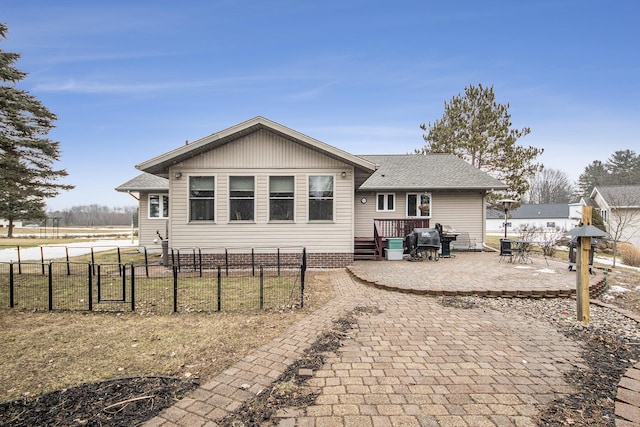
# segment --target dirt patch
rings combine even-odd
[[[439,301],[442,306],[447,307],[455,308],[470,309],[476,307],[476,303],[469,299],[453,297],[442,297]]]
[[[40,425],[55,426],[130,426],[137,425],[149,419],[170,406],[197,387],[197,382],[177,378],[157,377],[147,377],[145,378],[128,378],[116,379],[103,382],[86,384],[45,394],[33,399],[21,399],[0,405],[0,421],[3,426],[12,427],[23,427]]]
[[[538,426],[615,427],[615,401],[617,390],[617,385],[625,371],[635,362],[640,361],[640,345],[612,335],[577,329],[565,331],[565,335],[574,340],[583,341],[585,349],[582,354],[588,369],[574,369],[564,376],[567,382],[577,387],[577,392],[560,399],[555,400],[542,408],[537,421]]]
[[[640,273],[618,269],[607,273],[607,291],[599,298],[604,302],[608,303],[637,314],[640,314]]]

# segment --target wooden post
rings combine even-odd
[[[577,319],[585,323],[589,323],[590,319],[589,290],[589,265],[591,245],[591,236],[583,236],[578,238],[576,270],[577,304]],[[582,226],[587,226],[592,224],[592,206],[582,206]]]

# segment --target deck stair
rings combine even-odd
[[[376,251],[376,246],[374,238],[357,238],[357,236],[354,240],[354,260],[377,260]]]

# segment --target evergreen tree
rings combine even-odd
[[[636,185],[640,184],[640,157],[632,150],[627,149],[617,151],[609,158],[605,166],[610,176],[612,177],[612,185]]]
[[[57,179],[67,175],[67,171],[54,169],[53,164],[59,160],[59,143],[46,138],[56,118],[41,102],[27,92],[17,88],[16,84],[25,78],[27,74],[13,66],[21,55],[0,50],[0,217],[9,222],[8,237],[12,236],[14,220],[37,219],[45,217],[45,199],[55,197],[60,191],[72,189],[74,186],[55,183]],[[7,26],[0,22],[0,41],[6,38]]]
[[[589,196],[594,187],[599,186],[624,185],[640,185],[640,155],[638,155],[632,150],[627,149],[615,151],[605,163],[599,160],[594,161],[584,169],[583,173],[579,176],[578,185],[581,195],[585,196]]]
[[[611,181],[609,172],[603,163],[599,160],[595,160],[589,165],[585,169],[578,179],[578,186],[583,196],[589,196],[594,187],[599,186],[608,185]]]
[[[450,102],[445,102],[445,110],[442,118],[428,125],[422,124],[421,129],[429,132],[423,137],[427,145],[416,153],[452,153],[480,169],[505,182],[509,187],[509,197],[521,197],[529,188],[529,180],[537,171],[542,170],[542,165],[533,162],[544,150],[533,147],[526,147],[516,144],[518,139],[530,133],[530,128],[512,129],[511,117],[508,111],[510,104],[504,105],[496,102],[493,87],[486,87],[481,84],[466,86],[464,96],[460,94],[452,98]]]

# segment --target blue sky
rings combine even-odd
[[[606,161],[616,150],[631,149],[640,154],[640,24],[640,1],[505,1],[332,1],[275,0],[271,1],[172,1],[0,0],[0,20],[10,26],[7,40],[0,42],[0,50],[21,53],[17,67],[30,74],[18,87],[29,91],[58,116],[57,127],[49,136],[61,142],[62,156],[59,165],[70,173],[64,181],[77,187],[48,202],[50,210],[92,203],[111,206],[135,205],[131,196],[114,192],[115,187],[138,174],[134,165],[189,142],[260,115],[354,154],[408,153],[424,145],[419,124],[442,118],[444,104],[470,84],[493,85],[499,103],[509,103],[514,128],[530,127],[532,132],[519,143],[546,149],[540,160],[549,168],[564,170],[572,181],[594,160]]]

